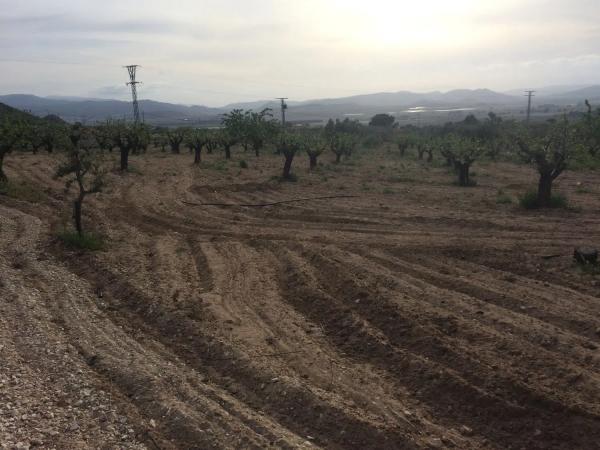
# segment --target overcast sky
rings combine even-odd
[[[485,87],[497,90],[567,84],[581,85],[600,84],[600,0],[213,0],[50,0],[0,0],[0,94],[31,93],[38,95],[68,95],[128,99],[125,64],[139,64],[140,98],[218,106],[231,102],[286,96],[297,100],[386,91],[410,90],[422,91]]]

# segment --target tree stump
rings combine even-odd
[[[597,264],[598,260],[598,250],[594,248],[588,247],[577,247],[574,251],[574,258],[576,262],[583,265],[590,264]]]

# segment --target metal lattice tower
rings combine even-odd
[[[527,116],[526,121],[528,122],[530,121],[531,109],[532,98],[534,95],[535,91],[533,90],[527,90],[525,95],[526,96],[528,97]]]
[[[129,74],[130,80],[126,85],[131,86],[132,95],[133,111],[134,121],[136,124],[140,122],[140,117],[138,101],[137,96],[137,84],[140,84],[142,82],[136,81],[136,69],[141,66],[135,65],[124,66],[127,68]]]
[[[286,122],[285,111],[288,107],[288,106],[285,101],[288,98],[276,98],[281,101],[281,116],[282,128],[285,129]]]

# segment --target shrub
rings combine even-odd
[[[538,200],[538,193],[534,190],[528,191],[519,198],[519,205],[525,209],[537,209],[541,207]],[[567,208],[567,198],[560,194],[552,194],[549,201],[547,207],[552,208]]]
[[[76,231],[64,231],[58,234],[58,238],[68,247],[76,249],[95,251],[101,250],[104,248],[105,244],[103,237],[92,233],[86,233],[80,236]]]
[[[248,167],[248,165],[246,161],[244,160],[240,160],[239,163],[239,167],[243,169],[247,169]]]

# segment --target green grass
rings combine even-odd
[[[130,173],[138,175],[143,175],[143,172],[138,168],[137,167],[130,164],[128,164],[127,172]]]
[[[497,193],[496,202],[498,204],[511,204],[513,201],[512,197],[508,195],[501,189],[499,189]]]
[[[58,238],[62,241],[64,245],[70,248],[75,249],[94,251],[102,250],[105,246],[105,242],[102,236],[92,233],[85,233],[80,237],[76,231],[63,231],[58,234]]]
[[[214,170],[221,171],[226,171],[228,168],[227,160],[219,160],[207,166],[207,168]]]
[[[30,184],[25,181],[15,182],[10,180],[5,182],[0,183],[0,195],[4,195],[8,197],[32,203],[39,203],[44,197],[44,195],[37,187]]]
[[[521,207],[528,210],[541,208],[539,204],[538,205],[537,191],[533,190],[528,191],[519,198],[519,203]],[[560,194],[552,194],[550,201],[549,208],[567,208],[568,204],[566,197]]]

